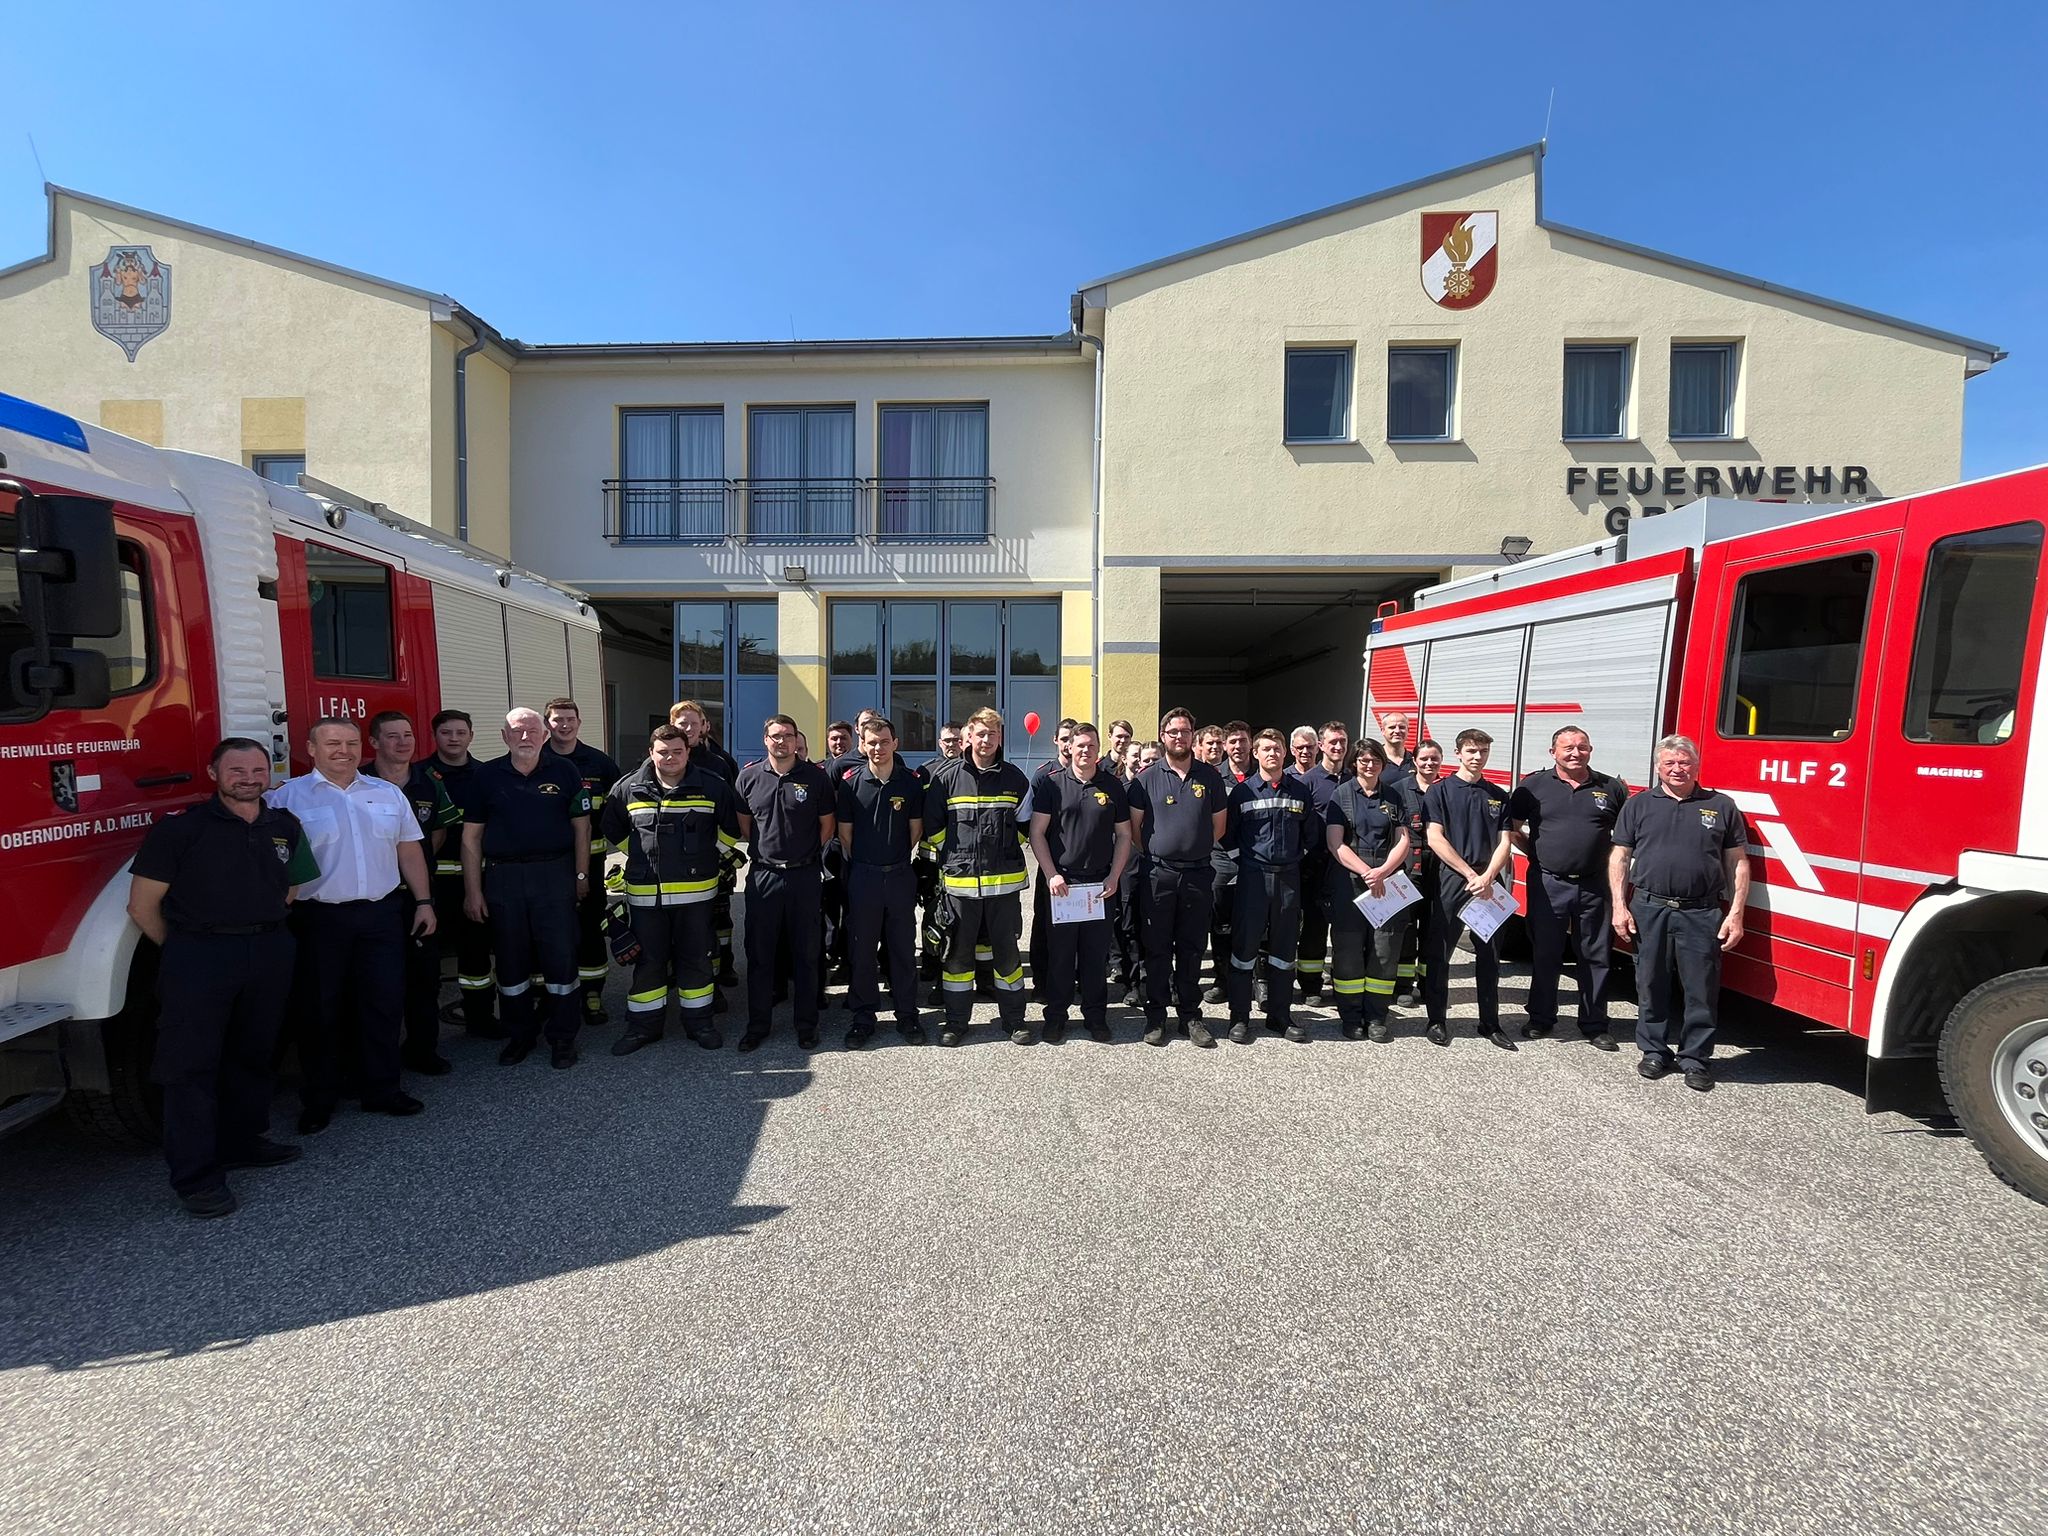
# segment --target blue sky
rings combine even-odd
[[[46,221],[30,131],[50,180],[454,295],[508,333],[539,342],[1062,331],[1071,289],[1102,273],[1534,141],[1556,87],[1545,180],[1556,219],[1995,343],[2013,355],[1967,387],[1965,472],[1975,476],[2048,459],[2048,176],[2048,6],[1809,1],[1702,5],[1485,3],[1260,7],[1189,4],[716,5],[574,9],[530,4],[16,8],[6,25],[8,107],[0,131],[0,266],[41,252]]]

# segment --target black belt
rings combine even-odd
[[[1539,873],[1570,883],[1578,884],[1588,881],[1596,881],[1602,878],[1606,872],[1574,873],[1552,870],[1538,866]]]
[[[246,925],[181,925],[171,929],[174,934],[182,936],[248,936],[276,931],[286,926],[282,920]]]
[[[1684,899],[1665,896],[1637,889],[1634,895],[1650,903],[1673,910],[1718,910],[1721,904],[1718,898],[1698,898]]]
[[[379,897],[354,899],[345,901],[334,901],[313,897],[304,898],[306,903],[315,906],[344,908],[349,907],[366,907],[375,906],[391,900],[400,895],[404,888],[401,885]]]
[[[485,853],[484,858],[487,864],[511,865],[516,864],[537,864],[552,863],[572,858],[573,849],[566,849],[556,853],[507,855]]]
[[[1182,871],[1206,870],[1211,868],[1211,861],[1208,857],[1197,861],[1182,861],[1170,860],[1147,855],[1147,859],[1150,864]]]
[[[791,862],[781,862],[756,855],[752,860],[755,865],[778,871],[793,871],[813,865],[817,862],[817,855]]]
[[[849,868],[877,872],[886,872],[908,867],[910,861],[906,859],[887,863],[877,863],[855,859],[850,862]]]

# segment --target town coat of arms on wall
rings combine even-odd
[[[123,348],[131,364],[142,346],[166,330],[171,320],[171,266],[157,260],[149,246],[118,245],[110,247],[105,260],[89,269],[93,328]]]

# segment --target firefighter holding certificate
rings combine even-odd
[[[1068,739],[1069,761],[1052,772],[1041,774],[1033,787],[1029,838],[1051,901],[1067,898],[1072,887],[1101,884],[1105,900],[1117,892],[1130,852],[1130,809],[1124,786],[1099,760],[1099,736],[1093,724],[1075,724]],[[1107,1019],[1107,964],[1111,934],[1107,910],[1099,905],[1093,918],[1076,922],[1048,921],[1043,1037],[1050,1043],[1061,1040],[1078,981],[1083,1022],[1092,1038],[1103,1043],[1111,1039]],[[1030,1030],[1020,1026],[1011,1037],[1018,1043],[1030,1043]]]
[[[1413,909],[1402,909],[1374,926],[1355,903],[1359,894],[1385,895],[1384,882],[1400,871],[1408,856],[1407,801],[1398,788],[1381,782],[1386,763],[1381,744],[1369,738],[1360,742],[1351,754],[1353,774],[1330,791],[1324,814],[1330,861],[1325,878],[1332,942],[1332,983],[1344,1037],[1385,1042],[1388,1038],[1386,1015],[1393,998],[1400,951]]]

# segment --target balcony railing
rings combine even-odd
[[[980,544],[992,537],[993,477],[914,477],[794,479],[779,478],[670,480],[608,479],[603,481],[604,537],[613,545],[804,544]]]

